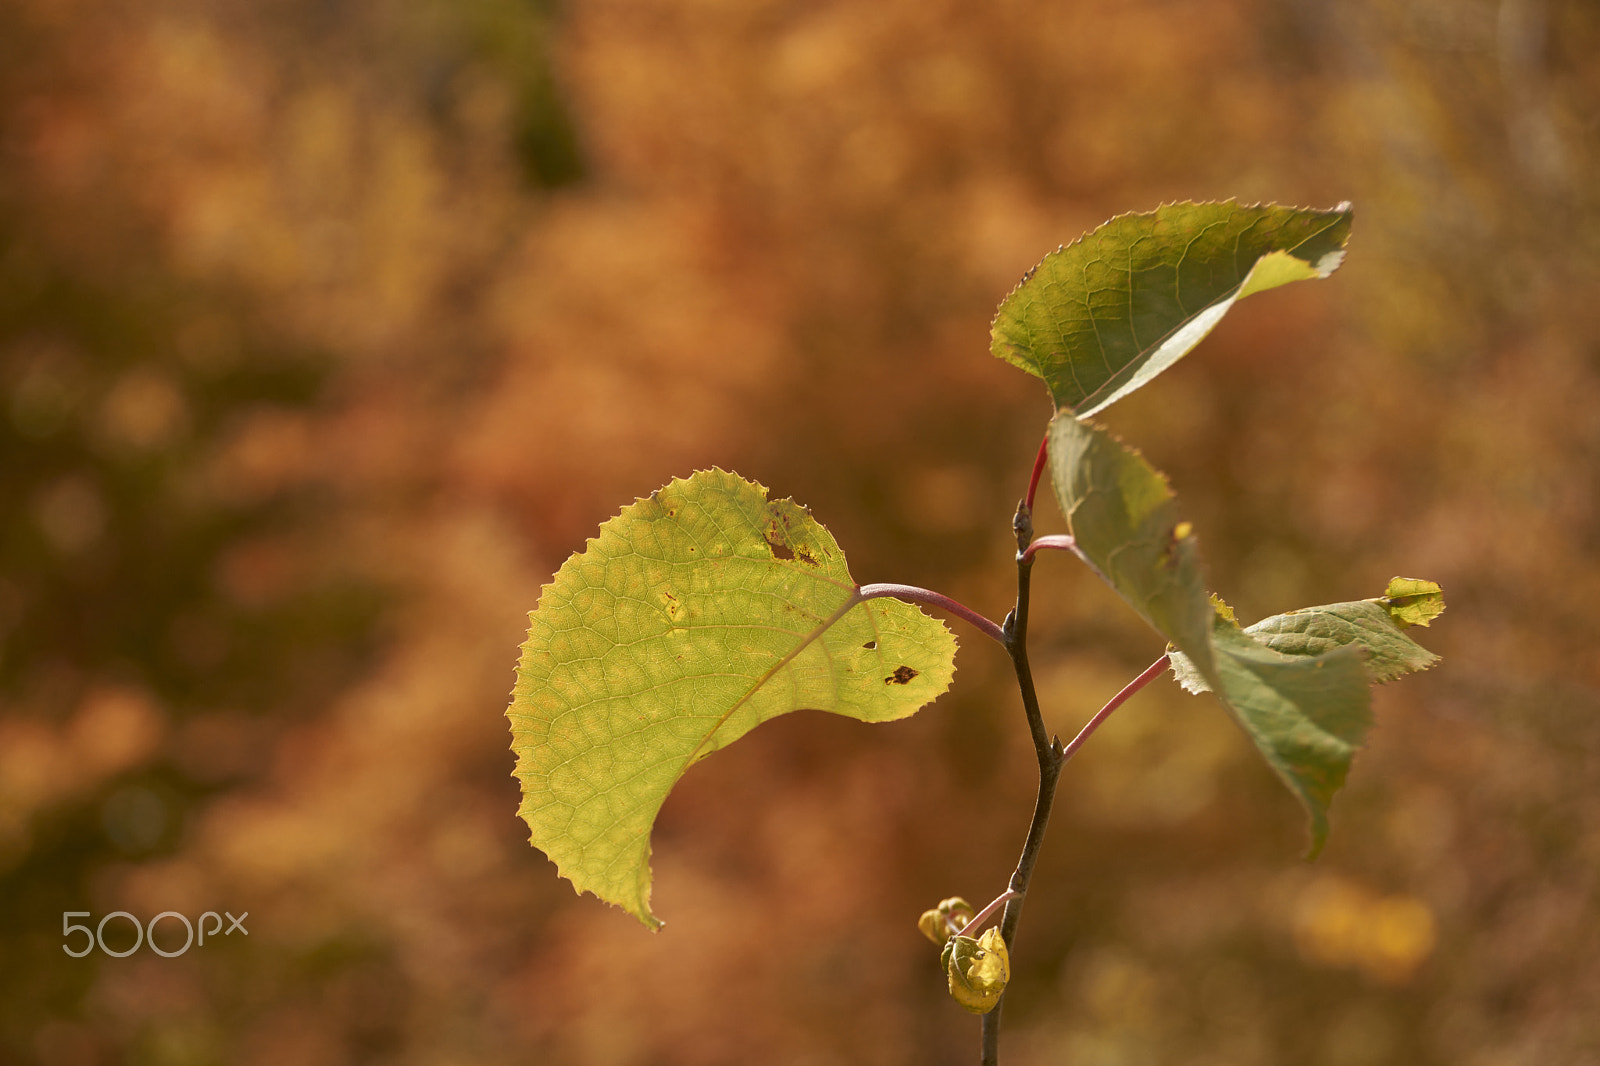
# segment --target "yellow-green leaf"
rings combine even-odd
[[[1442,588],[1431,580],[1397,577],[1390,579],[1383,602],[1390,617],[1399,625],[1403,627],[1418,625],[1425,627],[1445,610]]]
[[[766,488],[719,469],[675,481],[624,509],[560,569],[531,614],[509,715],[530,838],[575,885],[627,910],[653,929],[660,924],[650,910],[650,830],[667,795],[689,766],[778,714],[810,707],[872,722],[907,717],[945,691],[952,679],[955,641],[943,624],[912,605],[889,599],[862,600],[834,538],[807,511],[788,500],[769,501]]]
[[[949,938],[941,954],[941,963],[947,974],[949,992],[956,1002],[971,1013],[984,1014],[995,1008],[1009,980],[1009,955],[1007,946],[997,929],[991,928],[977,938],[960,935]]]
[[[950,897],[941,901],[936,908],[925,911],[919,918],[918,928],[930,941],[942,947],[972,920],[976,912],[963,897]]]
[[[1146,383],[1191,350],[1240,298],[1291,282],[1329,276],[1342,261],[1353,215],[1349,203],[1322,211],[1273,205],[1244,206],[1230,202],[1168,204],[1153,212],[1121,215],[1042,260],[1002,302],[991,327],[991,353],[1045,380],[1057,408],[1086,418]]]

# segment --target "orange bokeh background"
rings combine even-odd
[[[954,691],[908,722],[872,727],[807,711],[769,724],[685,777],[654,834],[656,934],[562,882],[520,825],[504,709],[527,613],[552,571],[624,503],[694,469],[721,465],[808,504],[847,550],[856,579],[932,586],[998,618],[1011,600],[1010,519],[1049,411],[1044,388],[986,352],[993,306],[1040,256],[1113,214],[1179,198],[1357,205],[1349,259],[1337,276],[1244,303],[1192,357],[1104,417],[1170,476],[1200,535],[1212,585],[1248,620],[1297,606],[1378,595],[1394,573],[1443,582],[1451,610],[1421,637],[1445,663],[1376,693],[1378,725],[1335,807],[1328,851],[1307,866],[1301,812],[1214,703],[1160,681],[1127,705],[1069,767],[1016,947],[1001,1050],[1004,1063],[1539,1066],[1600,1061],[1600,626],[1600,181],[1600,13],[1580,0],[777,3],[471,0],[367,4],[14,1],[0,12],[0,479],[0,1061],[49,1064],[937,1064],[975,1061],[978,1023],[950,1002],[916,916],[948,894],[986,901],[1005,886],[1032,808],[1033,757],[1004,656],[966,628]],[[1161,642],[1077,564],[1052,555],[1035,570],[1034,663],[1051,728],[1067,734],[1161,650]],[[248,912],[247,929],[174,957],[62,953],[61,914]]]

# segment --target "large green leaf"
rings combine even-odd
[[[942,623],[913,606],[890,599],[861,600],[839,547],[827,530],[791,500],[769,501],[765,488],[718,469],[677,480],[626,508],[562,566],[532,612],[509,714],[523,795],[520,813],[532,830],[531,839],[575,885],[627,910],[653,929],[661,925],[650,910],[650,829],[667,795],[689,766],[777,715],[803,708],[819,709],[871,722],[907,717],[945,691],[953,677],[954,639]]]
[[[1410,619],[1442,611],[1442,595],[1433,583],[1396,578],[1384,598],[1312,608],[1277,616],[1242,631],[1205,593],[1195,538],[1162,474],[1102,429],[1059,413],[1052,424],[1049,450],[1055,489],[1079,550],[1124,599],[1172,643],[1169,652],[1175,675],[1191,692],[1213,691],[1272,767],[1304,804],[1311,822],[1311,855],[1320,851],[1327,834],[1327,809],[1370,725],[1369,684],[1431,665],[1437,659],[1399,631]]]
[[[1057,407],[1087,417],[1146,383],[1191,350],[1240,298],[1296,280],[1326,277],[1340,265],[1353,216],[1349,203],[1324,211],[1269,205],[1243,206],[1230,202],[1170,204],[1149,213],[1119,215],[1077,241],[1045,257],[1001,303],[991,328],[993,354],[1045,380]]]

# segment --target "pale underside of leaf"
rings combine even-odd
[[[689,766],[778,714],[809,707],[872,722],[906,717],[944,692],[953,677],[954,640],[943,624],[915,607],[889,598],[859,602],[842,553],[828,531],[790,500],[768,501],[765,488],[718,469],[676,480],[602,525],[598,536],[563,565],[532,612],[509,713],[530,838],[578,888],[624,908],[653,929],[661,924],[650,911],[650,832],[663,801]]]
[[[1386,680],[1432,664],[1437,658],[1407,638],[1390,615],[1387,599],[1336,604],[1276,616],[1245,630],[1239,629],[1224,605],[1214,604],[1206,592],[1194,536],[1164,478],[1139,455],[1103,430],[1059,412],[1052,426],[1049,449],[1054,484],[1076,544],[1112,587],[1167,639],[1175,677],[1191,692],[1213,691],[1275,771],[1304,804],[1311,821],[1311,855],[1319,851],[1327,835],[1327,805],[1341,784],[1371,722],[1369,681]]]
[[[1150,213],[1120,215],[1039,263],[1001,304],[991,328],[993,354],[1045,380],[1057,408],[1086,418],[1148,382],[1197,345],[1240,298],[1291,282],[1329,276],[1341,263],[1352,217],[1348,203],[1323,211],[1269,205],[1243,206],[1230,202],[1170,204]]]

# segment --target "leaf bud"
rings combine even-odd
[[[947,942],[941,956],[941,963],[948,976],[950,995],[967,1011],[977,1014],[986,1014],[997,1005],[1009,979],[1009,953],[1004,941],[997,929],[991,928],[978,939],[957,935]]]
[[[940,902],[937,908],[923,912],[918,921],[918,929],[937,946],[944,946],[952,935],[966,926],[974,916],[974,909],[963,897],[950,897]]]

